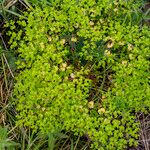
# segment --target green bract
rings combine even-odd
[[[128,146],[137,146],[139,126],[133,111],[140,111],[145,112],[150,109],[149,98],[149,61],[149,29],[146,27],[141,28],[137,25],[141,20],[138,10],[140,3],[136,4],[133,0],[128,1],[120,0],[113,1],[109,0],[84,0],[80,1],[72,0],[57,0],[55,1],[50,1],[51,6],[46,6],[42,9],[37,7],[31,12],[25,13],[25,17],[20,19],[17,23],[11,21],[9,25],[10,29],[8,33],[11,37],[10,42],[12,51],[17,48],[18,59],[17,63],[20,74],[17,76],[14,90],[14,101],[18,114],[18,124],[32,127],[35,131],[39,130],[43,132],[54,132],[63,130],[72,131],[76,134],[82,135],[87,134],[93,142],[92,149],[109,150],[120,150],[124,149]]]

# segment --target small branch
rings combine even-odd
[[[17,3],[18,0],[13,0],[9,2],[5,7],[7,9],[8,9],[16,3]]]
[[[0,32],[0,37],[2,40],[2,42],[6,50],[8,50],[3,38],[1,33]]]
[[[8,62],[4,54],[5,53],[2,54],[5,61],[7,65],[9,70],[12,77],[14,78],[14,76],[12,70],[11,70]]]

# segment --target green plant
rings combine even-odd
[[[76,129],[75,126],[80,126],[82,132],[82,127],[81,122],[84,122],[84,112],[88,111],[85,107],[87,102],[86,101],[87,96],[88,92],[88,88],[90,80],[86,79],[83,75],[87,74],[86,70],[81,68],[80,70],[75,69],[71,64],[67,63],[67,58],[64,57],[69,51],[67,48],[63,49],[62,41],[58,38],[54,38],[47,35],[42,36],[44,31],[49,30],[47,20],[45,26],[31,22],[32,23],[27,25],[32,25],[36,28],[42,27],[41,33],[36,36],[33,35],[32,37],[29,35],[31,39],[33,38],[35,48],[31,52],[29,47],[33,45],[28,40],[27,44],[26,41],[19,43],[22,45],[19,50],[21,53],[23,46],[25,51],[30,53],[29,57],[27,56],[25,62],[21,61],[18,61],[19,68],[23,68],[24,70],[20,75],[17,80],[15,94],[19,100],[18,106],[20,106],[16,109],[24,114],[19,120],[26,125],[32,126],[31,127],[36,130],[40,128],[40,129],[45,132],[50,130],[51,132],[62,129]],[[27,95],[29,101],[26,103],[23,97],[18,93],[22,92]],[[29,29],[26,33],[27,37],[29,32],[33,32],[33,29],[26,27]],[[31,115],[26,116],[26,111],[31,111]],[[24,20],[23,22],[17,22],[23,25],[25,24]],[[35,15],[31,13],[29,18]],[[26,79],[25,81],[22,77],[23,74]],[[21,54],[23,58],[26,53]],[[38,15],[43,15],[42,11]],[[34,84],[30,85],[30,80]],[[39,121],[35,119],[39,117]],[[83,118],[78,116],[83,115]],[[15,43],[10,46],[13,47]],[[24,106],[21,104],[25,102]],[[22,97],[18,97],[19,94]],[[79,120],[77,123],[77,117]],[[26,44],[29,46],[27,48]],[[40,120],[41,117],[42,123]],[[27,92],[23,92],[24,90]],[[79,111],[81,108],[81,112]],[[26,110],[23,112],[21,111]],[[53,122],[53,124],[50,123]]]
[[[7,128],[2,128],[0,125],[0,150],[4,150],[6,148],[9,150],[14,150],[16,145],[18,144],[14,142],[7,138]]]
[[[20,72],[16,80],[14,91],[14,104],[17,110],[18,125],[27,126],[31,127],[34,132],[39,131],[50,133],[59,132],[63,130],[73,132],[77,135],[83,135],[87,134],[93,143],[92,145],[93,149],[121,150],[129,146],[136,146],[137,144],[139,127],[135,116],[134,111],[141,111],[146,112],[146,109],[149,108],[148,98],[149,94],[148,82],[148,51],[149,31],[147,27],[138,27],[141,16],[138,9],[142,2],[136,3],[133,0],[129,1],[112,1],[108,0],[102,1],[85,0],[81,1],[73,1],[67,0],[61,1],[57,1],[52,1],[52,5],[43,8],[43,9],[36,7],[33,11],[25,13],[27,20],[21,17],[17,22],[10,21],[8,26],[11,30],[7,33],[11,36],[10,43],[10,48],[15,51],[17,47],[18,60],[17,65]],[[142,84],[147,91],[146,97],[141,89]],[[146,68],[142,67],[142,62],[145,64]],[[16,25],[20,27],[20,30],[16,29]],[[94,91],[94,97],[90,94]],[[132,100],[128,104],[129,98]],[[144,107],[142,101],[144,98]],[[144,75],[144,79],[140,78]],[[131,90],[134,91],[133,96]],[[129,62],[129,67],[126,66]]]
[[[135,36],[135,42],[132,42],[134,43],[128,45],[128,49],[129,53],[128,53],[126,58],[123,59],[121,63],[116,64],[113,68],[113,69],[116,73],[114,77],[114,85],[111,89],[107,94],[108,98],[107,100],[111,103],[112,107],[114,107],[121,110],[132,110],[137,112],[141,111],[147,113],[150,109],[150,104],[149,100],[150,96],[149,79],[149,64],[150,66],[149,60],[150,56],[149,49],[150,35],[149,37],[150,32],[147,27],[145,29],[144,27],[142,33],[136,32],[132,32],[132,36]]]
[[[15,0],[0,0],[0,14],[5,20],[9,20],[11,15],[20,17],[21,15],[21,11],[23,10],[19,10],[21,9],[17,7],[18,3],[19,5],[23,5],[25,9],[31,8],[31,6],[28,2],[27,0],[19,0],[21,1]]]
[[[94,130],[89,131],[89,134],[92,139],[95,142],[92,144],[92,148],[94,149],[105,150],[105,149],[110,150],[116,149],[121,150],[126,149],[126,148],[128,144],[128,147],[132,146],[136,146],[138,143],[138,134],[137,134],[139,131],[139,124],[136,120],[134,115],[133,117],[130,113],[131,112],[123,112],[115,110],[114,113],[111,109],[106,110],[104,114],[101,113],[97,120],[97,130],[93,131]]]

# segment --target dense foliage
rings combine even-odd
[[[136,119],[135,112],[142,112],[146,113],[150,108],[150,104],[149,99],[150,95],[149,82],[149,54],[150,32],[148,27],[144,27],[138,26],[141,20],[139,10],[140,2],[136,3],[132,0],[128,1],[117,1],[105,0],[101,1],[85,0],[80,1],[72,0],[57,0],[51,2],[51,6],[46,6],[42,8],[37,7],[33,10],[24,14],[17,23],[12,21],[8,25],[11,30],[7,33],[11,36],[10,43],[10,48],[15,51],[18,56],[17,66],[20,72],[16,80],[14,91],[14,103],[18,112],[18,124],[31,127],[35,131],[49,132],[66,131],[71,131],[75,134],[83,135],[87,134],[92,141],[91,149],[110,150],[116,149],[120,150],[124,149],[128,146],[137,146],[139,125]]]

